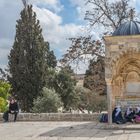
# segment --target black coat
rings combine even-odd
[[[9,106],[9,111],[19,111],[19,108],[17,102],[12,103],[14,104],[10,103]]]

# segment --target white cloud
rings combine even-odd
[[[78,25],[72,24],[67,24],[63,25],[62,22],[62,18],[56,14],[46,9],[42,8],[41,8],[34,6],[34,10],[37,14],[37,16],[40,21],[41,25],[43,29],[44,38],[48,41],[53,45],[53,49],[54,47],[57,48],[62,49],[64,50],[67,46],[67,48],[69,47],[67,43],[68,43],[67,38],[72,37],[74,37],[81,33],[82,28],[83,27]]]
[[[30,0],[30,3],[37,5],[41,7],[44,7],[52,10],[57,13],[61,11],[62,11],[63,7],[63,5],[61,5],[60,0]]]
[[[0,20],[1,18],[0,27],[0,67],[2,68],[6,67],[7,63],[8,55],[11,47],[14,40],[15,30],[16,20],[19,18],[21,9],[23,8],[23,5],[21,1],[17,0],[14,1],[14,2],[10,0],[0,0]]]
[[[70,0],[71,4],[76,7],[77,12],[79,16],[79,19],[82,20],[84,19],[86,10],[87,10],[87,6],[85,4],[85,0]]]
[[[56,49],[58,54],[59,53],[58,57],[60,58],[60,54],[63,55],[70,46],[70,42],[71,43],[67,38],[74,37],[88,33],[84,30],[83,26],[79,25],[72,24],[68,24],[62,25],[63,21],[62,17],[58,16],[57,14],[50,11],[48,9],[40,8],[36,6],[34,6],[34,10],[37,14],[37,16],[40,21],[40,23],[43,29],[43,33],[45,40],[49,41],[51,46],[55,51]],[[72,68],[74,68],[76,73],[84,73],[87,68],[88,65],[82,63],[81,67],[75,69],[75,67]]]

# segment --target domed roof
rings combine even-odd
[[[118,29],[111,35],[114,36],[122,36],[125,35],[123,36],[132,35],[136,35],[140,34],[140,22],[131,20],[127,22],[126,22],[118,27]]]

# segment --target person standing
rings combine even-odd
[[[9,120],[9,113],[14,115],[14,123],[16,121],[18,112],[19,112],[19,108],[17,103],[15,99],[13,97],[10,101],[8,110],[3,114],[3,118],[5,122],[8,122]]]

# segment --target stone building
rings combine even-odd
[[[120,105],[123,107],[125,107],[129,105],[136,106],[136,105],[140,105],[140,22],[135,21],[134,22],[132,18],[131,20],[121,25],[112,35],[113,36],[105,36],[105,42],[106,46],[105,51],[105,77],[107,85],[107,93],[108,105],[109,123],[112,123],[112,111],[115,105]]]

